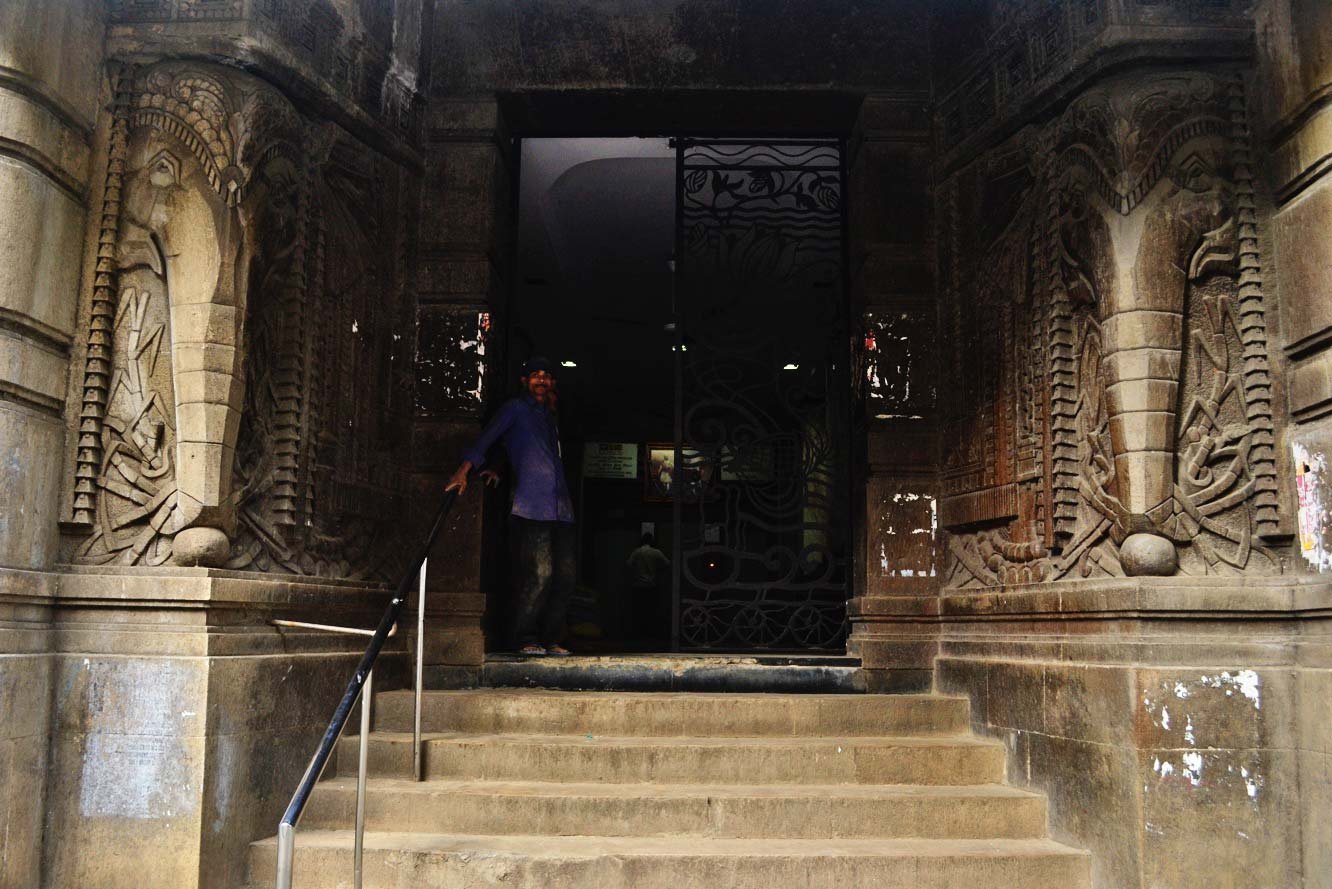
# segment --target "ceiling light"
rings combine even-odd
[[[577,367],[576,361],[568,360],[564,360],[560,362],[562,367],[569,368],[573,368]]]
[[[795,363],[786,363],[782,369],[787,371],[798,370],[799,365]]]

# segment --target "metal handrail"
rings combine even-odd
[[[279,823],[276,889],[291,889],[296,827],[312,792],[328,761],[362,691],[370,689],[371,673],[386,640],[394,633],[409,591],[420,572],[443,527],[445,519],[457,498],[457,491],[446,492],[426,538],[405,572],[360,661],[308,766]],[[358,820],[363,826],[363,811],[359,802],[364,796],[363,784],[366,766],[366,743],[364,735],[368,729],[369,706],[362,709],[363,734],[358,776]],[[418,636],[418,684],[421,676],[421,638]],[[424,576],[420,580],[422,610],[424,603]],[[356,869],[356,885],[360,885],[360,863],[358,859]],[[417,744],[419,748],[419,709],[417,720]],[[419,708],[420,691],[418,686],[416,703]],[[423,625],[418,614],[418,629]]]

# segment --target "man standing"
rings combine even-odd
[[[576,539],[574,517],[561,457],[555,413],[555,370],[550,360],[533,356],[523,365],[521,380],[523,394],[506,402],[482,432],[474,446],[464,452],[464,459],[445,489],[465,493],[469,472],[485,465],[487,451],[498,441],[502,442],[515,475],[510,531],[515,547],[516,618],[512,641],[521,654],[567,656],[570,652],[559,644],[576,579]]]
[[[631,552],[626,561],[626,572],[629,579],[631,626],[635,639],[640,642],[652,642],[661,638],[669,626],[669,611],[662,615],[662,577],[671,570],[671,562],[656,546],[653,533],[646,532],[642,535],[640,546]]]

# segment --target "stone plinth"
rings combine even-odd
[[[373,628],[388,601],[388,589],[379,585],[197,569],[106,569],[69,569],[55,581],[50,611],[52,714],[47,822],[49,835],[60,839],[46,844],[45,883],[49,886],[135,887],[143,884],[145,862],[151,861],[155,885],[229,889],[241,884],[245,848],[252,839],[271,834],[363,651],[366,638],[271,626],[274,618]],[[377,675],[381,688],[399,686],[407,675],[407,631],[388,644]]]
[[[1301,861],[1302,830],[1322,831],[1316,812],[1326,811],[1328,684],[1332,678],[1328,626],[1332,587],[1325,579],[1284,577],[1264,580],[1213,577],[1194,579],[1137,578],[1007,587],[941,598],[938,689],[970,697],[974,729],[1007,742],[1010,782],[1048,792],[1055,837],[1092,849],[1097,889],[1138,889],[1208,885],[1267,889],[1318,884],[1319,872]]]

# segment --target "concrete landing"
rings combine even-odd
[[[693,692],[842,694],[863,692],[859,658],[840,656],[678,654],[593,655],[535,658],[498,654],[488,656],[478,679],[482,687],[644,692]]]

